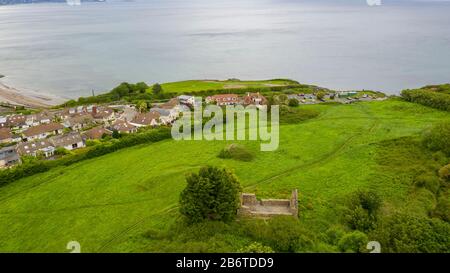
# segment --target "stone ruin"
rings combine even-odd
[[[240,198],[241,200],[241,206],[239,210],[238,209],[238,214],[243,216],[264,217],[270,217],[280,215],[286,215],[291,216],[298,217],[298,193],[297,189],[292,190],[291,199],[262,199],[258,201],[255,194],[246,193],[242,193]]]

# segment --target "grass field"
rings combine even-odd
[[[410,192],[412,166],[399,171],[398,165],[421,164],[422,151],[409,150],[408,162],[395,162],[398,158],[386,156],[386,149],[381,149],[379,144],[404,137],[416,138],[425,128],[436,122],[450,119],[450,114],[419,105],[393,100],[348,105],[314,105],[302,106],[320,111],[319,117],[296,124],[282,125],[280,129],[280,146],[276,152],[260,152],[258,142],[240,142],[255,155],[254,160],[247,162],[217,158],[218,153],[232,141],[187,141],[177,142],[169,140],[158,143],[130,148],[104,156],[65,167],[59,167],[48,172],[17,181],[0,189],[0,252],[67,252],[66,243],[75,240],[81,243],[82,252],[137,251],[162,251],[157,247],[158,239],[147,240],[141,235],[149,230],[167,230],[179,216],[177,209],[178,195],[185,186],[184,175],[208,164],[225,167],[234,170],[246,192],[255,192],[260,197],[287,198],[293,188],[299,188],[300,221],[312,231],[322,231],[325,227],[340,222],[336,209],[344,197],[358,189],[374,189],[381,195],[384,201],[383,211],[387,212],[403,210],[425,216],[427,207],[432,205],[433,201],[425,191]],[[185,90],[202,89],[206,86],[225,83],[192,83],[184,82]],[[222,241],[232,249],[238,248],[242,243],[235,238],[225,236]],[[177,251],[183,251],[183,245],[180,241]]]
[[[223,81],[217,80],[192,80],[176,82],[165,83],[161,85],[164,91],[164,92],[175,93],[185,93],[208,90],[227,89],[255,88],[291,85],[296,83],[290,80],[276,79],[272,80],[249,81],[231,80],[227,80]]]

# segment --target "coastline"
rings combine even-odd
[[[52,97],[49,95],[44,95],[37,93],[29,91],[19,90],[10,86],[6,85],[0,81],[0,102],[8,103],[13,105],[29,107],[30,108],[48,108],[59,104],[63,102],[63,99]]]

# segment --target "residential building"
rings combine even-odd
[[[49,140],[53,145],[54,147],[59,148],[64,148],[68,150],[73,150],[79,148],[85,147],[85,145],[81,136],[78,132],[69,132],[71,133],[51,137]]]
[[[122,120],[116,120],[112,125],[110,129],[113,131],[115,130],[119,132],[120,133],[136,133],[138,129],[137,126],[134,125],[126,121]]]
[[[0,143],[7,143],[12,142],[12,139],[13,135],[10,129],[5,127],[6,128],[0,128]]]
[[[83,138],[86,139],[92,139],[90,140],[96,139],[100,139],[105,135],[110,135],[113,133],[107,129],[100,126],[99,126],[83,132]]]
[[[243,101],[245,105],[266,105],[267,103],[267,99],[262,95],[258,92],[256,93],[248,93],[244,96]]]
[[[23,137],[25,141],[31,141],[37,139],[43,139],[51,135],[55,135],[60,134],[63,132],[63,128],[64,128],[61,124],[55,123],[51,123],[47,124],[43,124],[33,127],[29,128],[23,132]]]
[[[20,163],[20,159],[19,155],[18,155],[15,147],[13,146],[8,146],[10,147],[5,147],[0,149],[0,168],[6,168]]]
[[[186,105],[189,106],[193,106],[197,104],[198,103],[195,98],[194,96],[182,95],[181,95],[177,97],[180,104]]]
[[[92,115],[94,119],[97,123],[107,124],[110,122],[114,121],[115,117],[115,114],[113,109],[107,108],[106,107],[102,108],[97,108],[95,105],[92,110]]]
[[[77,115],[73,117],[68,118],[63,122],[64,126],[64,127],[69,128],[75,131],[81,130],[86,127],[92,125],[94,122],[94,118],[89,114],[80,114],[82,115]]]
[[[151,112],[143,113],[139,113],[130,123],[138,127],[149,126],[156,126],[160,124],[160,113],[157,111],[149,111]]]
[[[219,95],[215,95],[207,97],[205,101],[207,102],[205,103],[215,103],[219,106],[234,105],[239,103],[239,96],[235,94],[217,94]]]
[[[21,156],[35,156],[35,157],[39,154],[43,155],[45,158],[50,157],[54,155],[55,148],[53,144],[47,139],[41,139],[43,140],[38,140],[30,142],[26,142],[18,144],[17,150]]]

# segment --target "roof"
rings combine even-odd
[[[31,142],[26,142],[18,144],[18,147],[17,147],[19,154],[24,155],[32,154],[39,150],[47,149],[55,146],[48,140],[46,139],[42,139],[44,140],[40,140]]]
[[[89,114],[83,114],[81,115],[75,116],[68,119],[67,118],[67,122],[71,125],[78,124],[84,124],[93,122],[93,117]]]
[[[93,114],[94,118],[99,119],[107,118],[111,116],[114,112],[112,109],[106,108],[102,108],[104,109],[97,109],[95,114]]]
[[[153,112],[157,112],[161,115],[159,116],[169,116],[170,114],[170,110],[166,109],[158,108],[154,108],[150,109],[151,113],[153,110]]]
[[[141,113],[136,116],[131,122],[137,124],[147,125],[151,125],[151,124],[153,120],[158,120],[160,117],[161,116],[159,112],[155,111],[151,111],[147,113]]]
[[[238,98],[238,95],[236,94],[218,94],[216,95],[210,96],[211,99],[217,100],[221,100],[225,98]]]
[[[194,98],[193,96],[185,95],[182,95],[178,96],[178,99],[183,100],[188,100]]]
[[[244,98],[244,103],[247,104],[252,104],[256,102],[256,100],[261,100],[257,103],[260,104],[265,104],[267,103],[267,99],[262,95],[258,92],[259,93],[247,93]]]
[[[111,134],[111,132],[105,128],[101,127],[95,127],[83,133],[87,138],[92,139],[100,139],[105,134]]]
[[[10,139],[12,136],[11,130],[8,128],[1,128],[0,131],[0,140]]]
[[[27,117],[21,114],[19,115],[14,115],[7,117],[7,126],[13,127],[16,126],[23,124],[25,124],[26,118]]]
[[[177,98],[173,98],[171,99],[167,102],[158,106],[159,108],[164,109],[171,109],[178,105],[179,103],[179,99]]]
[[[24,131],[23,134],[28,137],[37,135],[48,132],[52,132],[57,130],[61,130],[64,128],[63,125],[56,123],[50,123],[48,124],[43,124],[36,126],[30,128]]]
[[[50,138],[49,141],[56,147],[61,147],[71,145],[77,143],[82,142],[82,139],[80,134],[76,132],[72,132],[64,135],[55,136]]]
[[[118,120],[112,125],[112,129],[116,130],[120,132],[128,132],[136,129],[136,126],[133,125],[125,121],[121,120]]]

